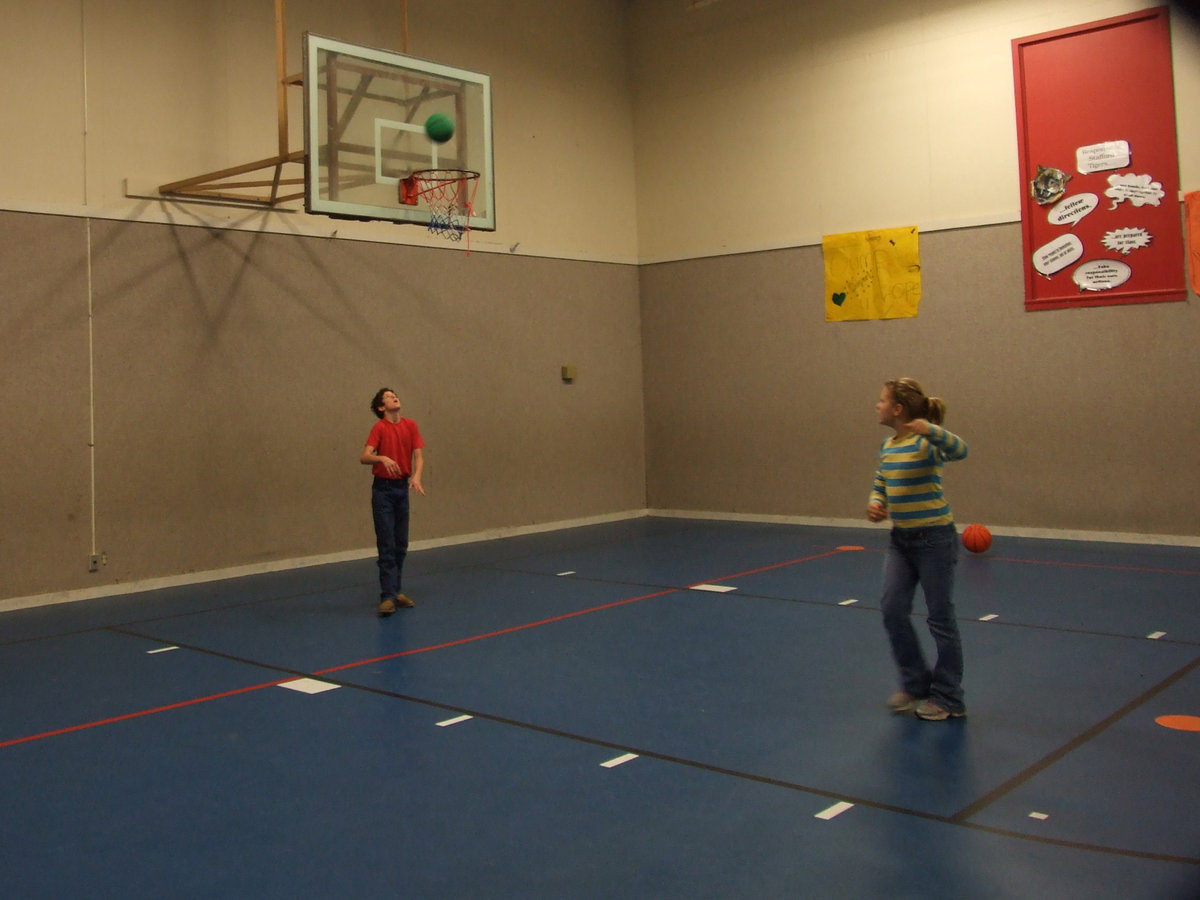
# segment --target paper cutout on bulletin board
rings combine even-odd
[[[1185,193],[1185,204],[1187,228],[1187,240],[1191,288],[1193,292],[1200,294],[1200,191]]]
[[[921,293],[921,277],[917,226],[824,236],[822,242],[825,273],[825,307],[827,322],[912,317],[917,316]]]

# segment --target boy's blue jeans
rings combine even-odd
[[[400,591],[403,566],[408,548],[409,530],[409,495],[407,479],[389,479],[374,477],[372,489],[372,511],[377,544],[381,599],[394,599]]]
[[[893,528],[885,561],[882,606],[884,625],[889,637],[893,656],[899,670],[901,689],[915,697],[927,697],[951,713],[965,712],[962,687],[963,663],[962,649],[953,600],[954,574],[958,556],[958,535],[954,524],[915,529]],[[932,671],[928,666],[911,617],[917,583],[923,588],[928,614],[927,625],[936,645],[937,659]]]

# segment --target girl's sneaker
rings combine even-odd
[[[891,695],[887,701],[887,706],[890,711],[898,714],[912,712],[923,702],[923,698],[918,698],[902,690]]]
[[[966,716],[966,711],[950,712],[931,700],[926,700],[914,708],[915,715],[922,720],[931,721],[943,721],[950,718],[961,718]]]

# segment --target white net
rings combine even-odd
[[[465,235],[469,237],[474,198],[479,179],[479,172],[455,169],[430,169],[414,172],[411,177],[418,195],[426,201],[431,215],[428,230],[452,241],[461,241]]]

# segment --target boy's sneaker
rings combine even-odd
[[[396,602],[390,598],[385,598],[379,603],[378,610],[378,615],[384,617],[392,615],[396,610]]]
[[[912,712],[923,702],[923,698],[918,698],[902,690],[891,695],[887,701],[887,706],[890,711],[898,714]]]
[[[414,602],[404,594],[401,593],[396,596],[394,603],[395,607],[402,608],[411,608],[415,606]]]
[[[926,700],[914,709],[915,715],[919,718],[926,721],[942,721],[952,718],[961,718],[966,716],[965,710],[956,712],[949,711],[930,700]]]

